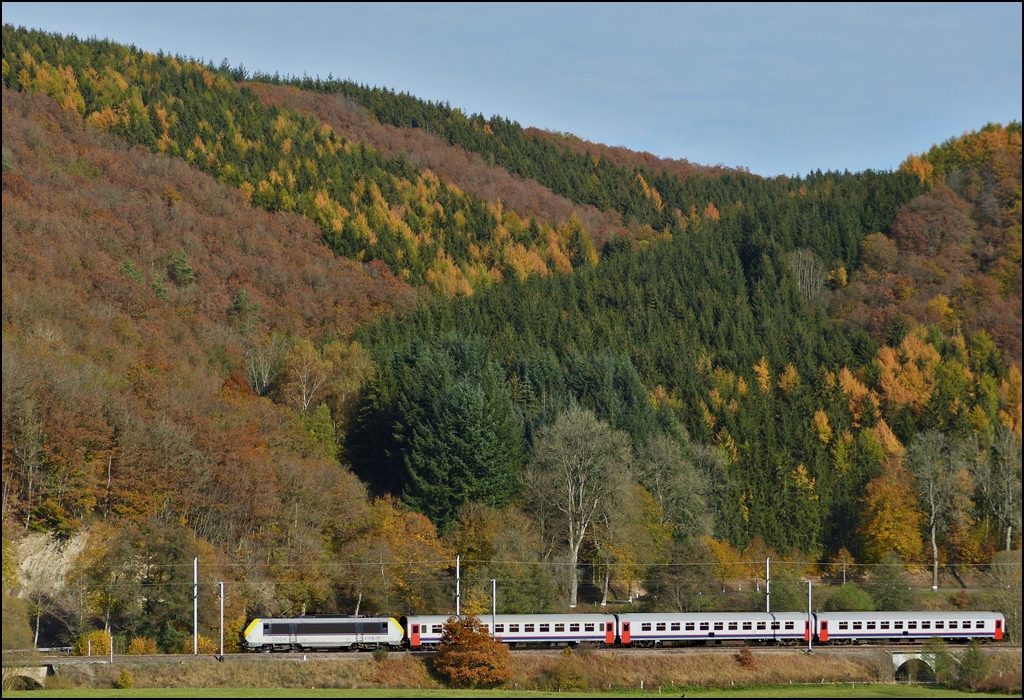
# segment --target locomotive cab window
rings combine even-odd
[[[584,626],[584,631],[591,632],[593,632],[595,629],[594,623],[586,623]]]
[[[550,624],[540,624],[539,627],[539,632],[546,633],[546,632],[550,632]]]
[[[264,623],[263,626],[263,630],[264,634],[270,634],[271,627],[270,623]]]
[[[648,623],[642,623],[641,626],[641,631],[651,631],[652,627],[652,623],[646,622]]]

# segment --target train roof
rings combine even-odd
[[[502,614],[494,616],[494,623],[538,622],[590,622],[607,621],[613,619],[614,615],[607,613],[586,613],[574,614],[554,613],[550,614],[544,613],[518,615]],[[436,624],[446,622],[452,615],[411,615],[404,618],[409,622],[414,622],[418,624]],[[482,623],[490,623],[492,616],[486,613],[477,616]]]
[[[1003,614],[999,612],[987,611],[940,611],[883,611],[861,612],[819,612],[815,613],[820,619],[831,620],[847,620],[856,621],[860,620],[897,619],[911,620],[920,619],[955,619],[959,620],[968,619],[1003,619]]]
[[[757,612],[724,612],[690,613],[618,613],[618,618],[623,621],[664,621],[668,622],[679,621],[762,621],[807,619],[807,612],[793,612],[788,611],[775,613]]]

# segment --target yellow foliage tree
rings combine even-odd
[[[918,507],[913,477],[899,461],[890,459],[883,473],[868,483],[862,515],[861,534],[865,542],[865,552],[870,560],[879,561],[889,553],[896,552],[905,560],[911,560],[920,556],[923,546],[920,528],[923,516]]]

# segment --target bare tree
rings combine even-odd
[[[987,576],[986,584],[993,596],[995,608],[1003,612],[1006,617],[1006,632],[1010,642],[1021,643],[1022,609],[1022,588],[1021,549],[996,553]]]
[[[286,343],[284,337],[277,333],[273,333],[252,344],[246,351],[244,374],[252,389],[260,396],[264,396],[267,392],[280,372],[286,355]]]
[[[1000,426],[996,430],[994,443],[986,458],[978,461],[975,476],[978,486],[987,508],[996,519],[1004,539],[1005,551],[1011,549],[1014,530],[1021,532],[1022,512],[1021,508],[1022,486],[1022,453],[1021,438],[1010,430]]]
[[[529,499],[534,510],[557,512],[560,516],[561,538],[567,548],[570,573],[570,607],[576,607],[578,590],[578,566],[580,549],[604,502],[613,496],[616,472],[629,471],[632,459],[630,440],[626,433],[613,429],[589,411],[571,409],[560,416],[554,424],[541,430],[535,442],[533,460],[528,469]]]
[[[330,377],[332,366],[331,362],[322,358],[320,353],[308,339],[301,339],[296,344],[288,358],[288,373],[290,380],[288,387],[291,399],[301,411],[308,411],[312,405],[317,394]]]
[[[692,460],[685,457],[678,443],[667,435],[659,435],[637,451],[636,470],[640,483],[652,495],[661,507],[665,518],[672,523],[677,532],[684,533],[688,539],[712,533],[713,528],[713,518],[708,504],[709,478],[698,469]]]
[[[938,556],[937,537],[959,519],[967,517],[967,512],[970,507],[971,482],[969,468],[976,450],[970,442],[957,440],[934,429],[917,435],[908,452],[909,466],[916,479],[920,499],[927,513],[930,533],[933,562],[933,590],[938,588]]]
[[[799,249],[790,253],[787,258],[795,276],[799,290],[808,301],[813,301],[819,296],[824,286],[827,276],[827,271],[820,259],[814,252],[808,249]]]

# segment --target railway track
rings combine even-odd
[[[115,663],[130,661],[137,663],[178,664],[215,661],[234,662],[288,661],[299,662],[322,661],[360,661],[371,657],[367,652],[352,651],[348,652],[304,652],[240,653],[226,654],[223,658],[213,655],[171,654],[115,656]],[[751,646],[722,644],[704,646],[637,648],[608,647],[578,649],[574,652],[581,655],[593,654],[633,656],[656,655],[733,655],[743,648],[748,648],[755,654],[781,655],[807,653],[807,646]],[[894,652],[911,652],[920,650],[921,645],[884,645],[813,646],[811,654],[846,655],[873,651]],[[110,663],[109,657],[103,656],[82,657],[61,655],[23,659],[26,665],[51,664],[69,665]],[[514,655],[556,656],[564,653],[564,648],[524,648],[511,650]],[[1018,644],[992,643],[982,647],[989,651],[1021,651],[1022,646]],[[403,650],[390,653],[407,655],[416,658],[432,658],[434,651],[411,651]],[[966,649],[967,645],[949,644],[951,650]],[[18,660],[8,659],[8,663],[18,664]]]

